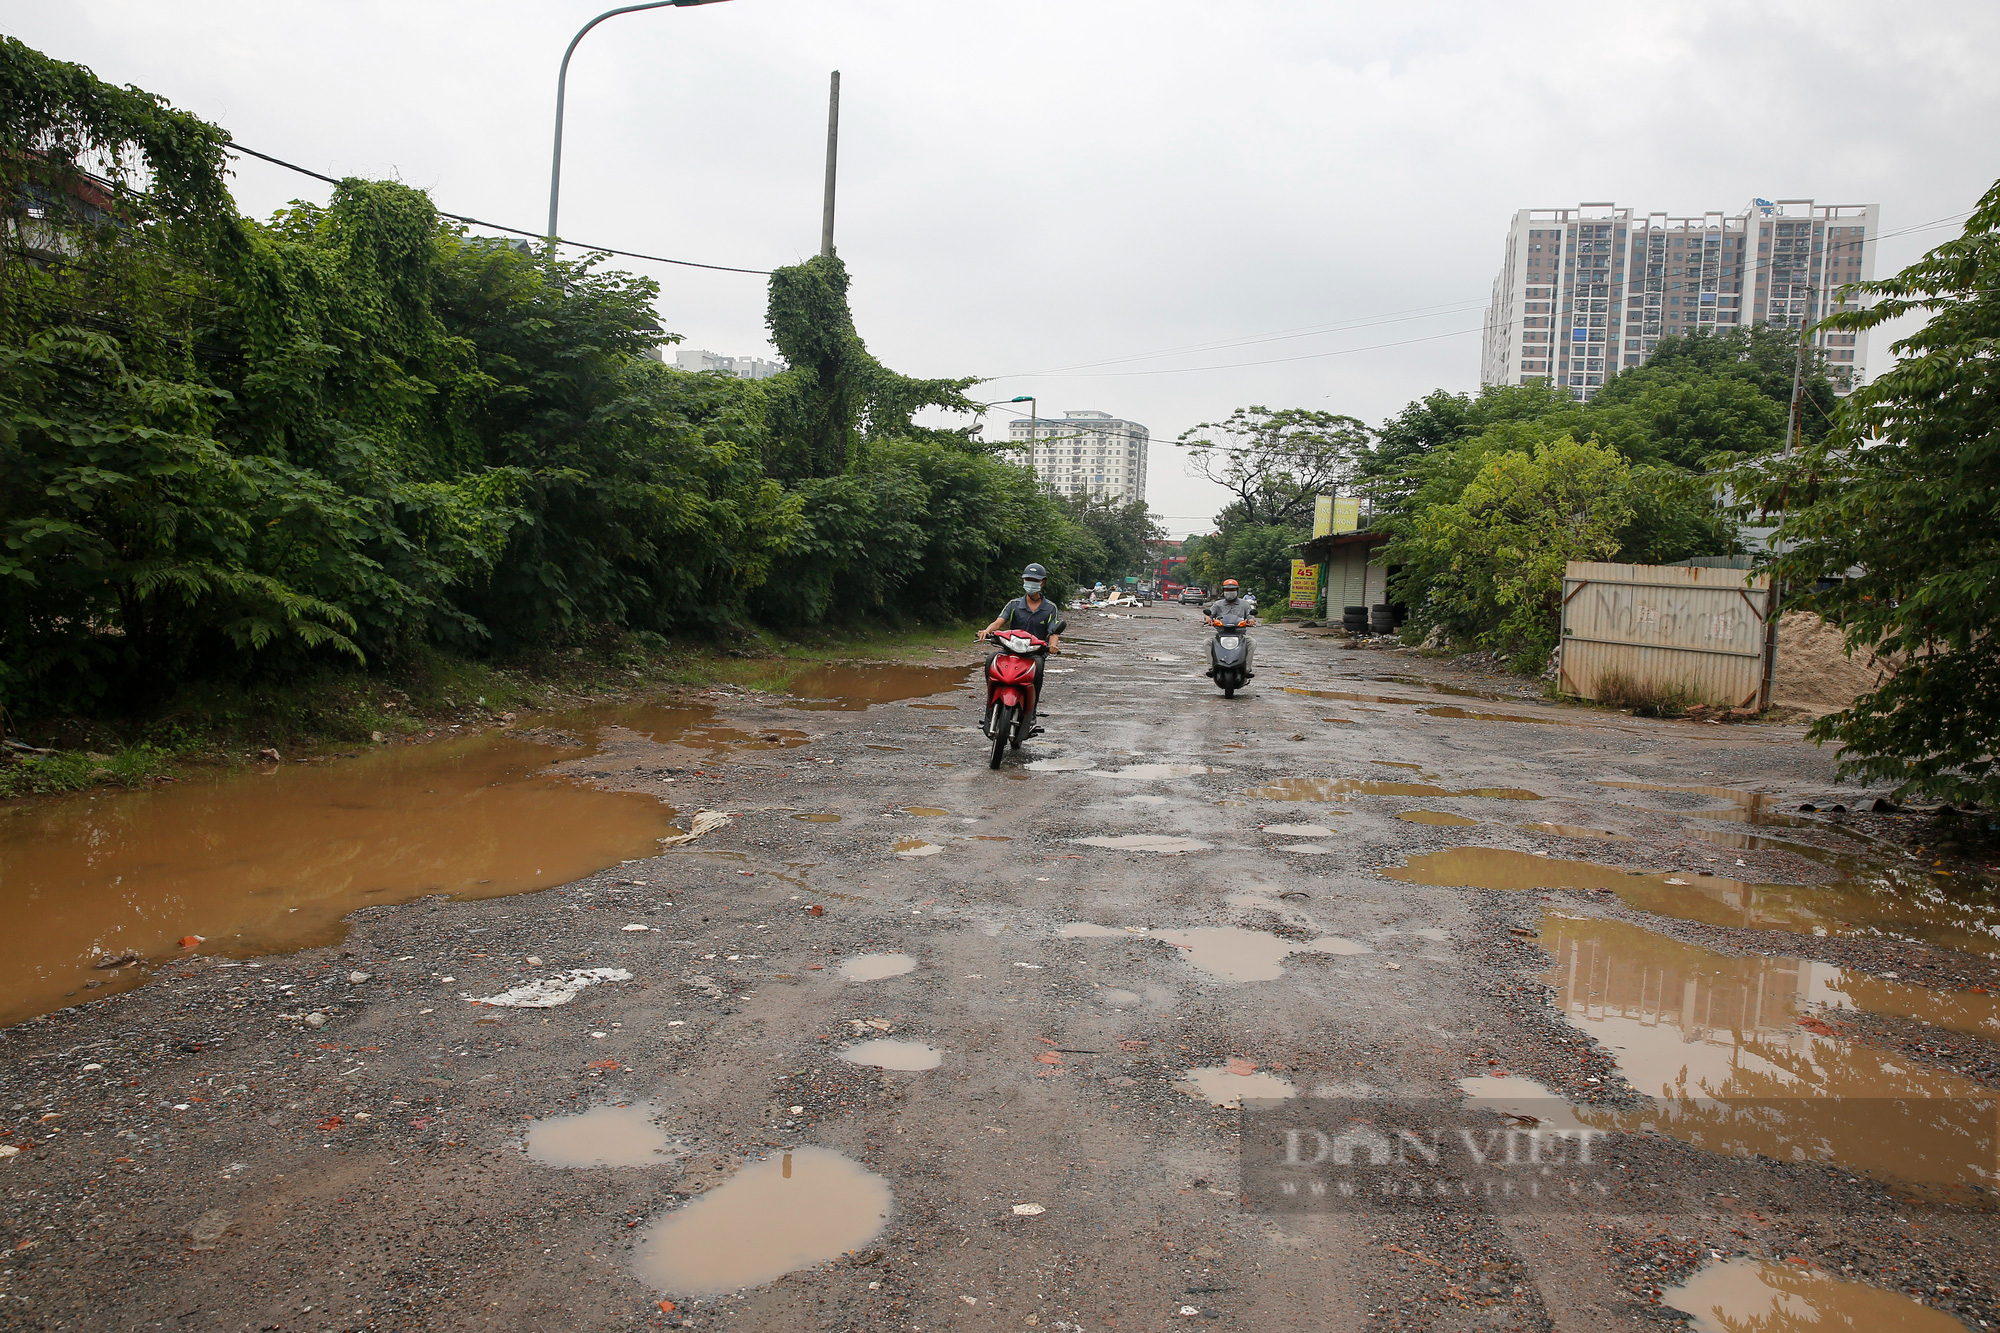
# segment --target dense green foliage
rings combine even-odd
[[[1037,490],[1030,474],[953,432],[915,427],[920,408],[972,411],[963,380],[910,380],[879,365],[852,326],[839,259],[820,257],[772,275],[768,326],[792,368],[762,383],[666,368],[652,281],[462,234],[412,188],[348,179],[325,207],[296,205],[263,224],[236,215],[223,184],[222,130],[5,39],[0,52],[0,393],[0,702],[16,714],[121,709],[188,678],[299,675],[335,658],[378,664],[426,644],[509,648],[570,642],[606,629],[708,633],[755,613],[783,623],[990,613],[1031,558],[1050,565],[1059,587],[1112,558],[1086,520]]]
[[[1881,687],[1815,724],[1810,735],[1842,743],[1842,774],[1896,783],[1903,792],[1991,806],[2000,798],[2000,489],[2000,184],[1995,184],[1972,214],[1963,233],[1892,278],[1862,285],[1871,307],[1830,317],[1829,327],[1860,331],[1915,312],[1929,317],[1921,330],[1893,345],[1900,362],[1843,402],[1835,430],[1795,454],[1737,474],[1738,487],[1765,509],[1781,511],[1787,551],[1777,566],[1795,605],[1807,606],[1843,627],[1848,647],[1904,661]]]

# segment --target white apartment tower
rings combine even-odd
[[[1097,499],[1110,499],[1123,503],[1145,499],[1149,429],[1135,422],[1117,419],[1099,410],[1067,411],[1061,420],[1018,418],[1009,423],[1012,442],[1032,446],[1024,452],[1037,478],[1047,487],[1064,494],[1086,493]]]
[[[1601,204],[1517,212],[1508,233],[1504,264],[1494,283],[1482,345],[1481,384],[1515,384],[1546,378],[1587,400],[1617,371],[1643,364],[1661,337],[1706,327],[1726,329],[1757,324],[1793,329],[1855,304],[1844,286],[1873,277],[1879,205],[1821,205],[1811,200],[1756,200],[1741,212],[1678,216]],[[1865,376],[1866,334],[1814,332],[1811,343],[1824,350],[1837,392],[1849,392]]]

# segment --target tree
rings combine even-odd
[[[1425,592],[1412,617],[1510,655],[1520,665],[1540,666],[1557,641],[1562,578],[1569,560],[1605,560],[1619,552],[1618,533],[1632,518],[1630,467],[1615,451],[1595,440],[1580,442],[1565,435],[1534,445],[1531,453],[1513,449],[1490,456],[1454,502],[1418,509],[1408,532],[1391,543],[1384,560],[1405,566],[1400,584]]]
[[[1896,783],[1898,792],[1993,806],[2000,799],[2000,493],[2000,182],[1976,207],[1963,232],[1894,277],[1862,285],[1871,307],[1829,316],[1824,328],[1859,332],[1916,312],[1930,317],[1920,330],[1891,347],[1902,360],[1846,400],[1833,433],[1770,468],[1740,470],[1739,484],[1781,517],[1786,550],[1776,568],[1796,601],[1844,628],[1847,649],[1903,662],[1878,688],[1812,725],[1810,737],[1840,743],[1842,775]]]
[[[1224,422],[1200,424],[1181,434],[1177,442],[1189,452],[1192,471],[1230,491],[1246,522],[1261,525],[1303,526],[1309,523],[1317,495],[1338,493],[1347,487],[1370,436],[1369,428],[1353,417],[1300,408],[1278,410],[1256,406],[1236,409]]]
[[[1165,539],[1165,529],[1142,501],[1120,501],[1108,498],[1094,498],[1086,492],[1063,494],[1049,491],[1051,500],[1094,539],[1101,554],[1073,572],[1079,581],[1118,583],[1129,575],[1143,575],[1152,565],[1154,548]]]

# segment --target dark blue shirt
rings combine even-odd
[[[1018,597],[1009,602],[1001,613],[1003,630],[1011,629],[1024,631],[1044,640],[1051,638],[1051,628],[1057,617],[1057,609],[1052,600],[1044,596],[1038,609],[1029,608],[1026,597]]]

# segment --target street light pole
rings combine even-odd
[[[682,7],[719,2],[719,0],[651,0],[647,3],[634,4],[608,10],[589,21],[575,35],[565,51],[559,71],[555,116],[547,237],[552,246],[558,235],[558,214],[563,138],[567,69],[574,51],[585,35],[593,28],[607,19],[622,14],[666,7]]]

